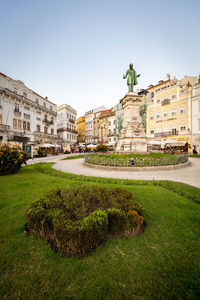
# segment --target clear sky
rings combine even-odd
[[[141,74],[137,88],[145,88],[149,85],[166,78],[167,72],[179,79],[185,75],[198,76],[200,72],[200,0],[175,0],[171,1],[153,0],[75,0],[0,0],[0,71],[13,78],[22,80],[27,86],[57,104],[67,103],[77,110],[78,116],[93,108],[103,105],[109,108],[117,104],[127,91],[126,79],[121,78],[128,68],[129,63],[133,63],[135,70]]]

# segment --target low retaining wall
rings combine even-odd
[[[92,168],[97,168],[107,170],[125,171],[153,171],[158,170],[156,171],[163,170],[169,170],[178,169],[186,167],[190,165],[190,163],[188,160],[187,162],[178,164],[171,165],[165,166],[160,166],[142,167],[136,167],[132,166],[128,167],[117,167],[113,166],[97,165],[85,162],[84,161],[84,165],[85,165]]]

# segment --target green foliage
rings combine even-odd
[[[52,247],[64,255],[69,256],[74,255],[80,257],[89,253],[93,250],[110,236],[115,235],[125,236],[132,234],[138,229],[143,222],[143,216],[139,221],[138,216],[144,214],[144,208],[132,199],[132,194],[126,190],[118,188],[103,188],[96,186],[83,186],[76,187],[64,189],[60,189],[49,192],[42,198],[36,202],[32,204],[27,213],[28,218],[27,229],[31,234],[42,237],[50,241]],[[135,211],[135,217],[130,218],[130,210]]]
[[[70,160],[75,159],[84,158],[85,154],[81,154],[79,155],[69,156],[62,159],[60,160]]]
[[[99,144],[96,148],[96,151],[99,152],[104,152],[104,153],[108,151],[108,147],[107,146],[103,144]]]
[[[17,148],[12,148],[8,146],[10,145],[3,144],[0,148],[0,175],[12,174],[17,173],[23,163],[27,164],[26,163],[26,161],[30,158],[29,154],[26,153],[21,150],[19,146],[15,145],[16,147]]]
[[[187,155],[176,155],[160,153],[141,154],[131,153],[129,154],[93,154],[89,156],[87,154],[85,157],[85,161],[92,164],[103,165],[111,166],[128,167],[139,167],[158,166],[162,166],[173,165],[186,162],[188,159]],[[132,165],[131,160],[133,160],[133,164]]]
[[[0,255],[1,259],[0,268],[0,299],[57,299],[59,294],[59,299],[145,299],[151,300],[158,299],[200,299],[200,267],[199,263],[200,243],[200,205],[189,198],[192,194],[200,197],[199,189],[181,183],[173,182],[173,190],[166,188],[161,184],[154,186],[152,180],[144,181],[113,179],[68,174],[52,169],[50,163],[40,164],[40,169],[35,165],[31,165],[21,168],[18,173],[11,176],[2,176],[0,180]],[[131,191],[137,201],[146,208],[145,219],[147,226],[145,232],[136,238],[112,238],[103,246],[98,247],[96,251],[82,259],[74,258],[65,258],[54,252],[45,240],[24,234],[25,210],[35,199],[39,199],[48,191],[55,189],[84,184],[91,185],[92,181],[102,187],[110,187],[117,186]],[[183,192],[183,196],[177,192]]]
[[[63,154],[70,154],[71,152],[67,150],[63,152],[65,153]]]

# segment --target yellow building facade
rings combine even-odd
[[[85,142],[85,116],[81,116],[83,117],[79,117],[77,120],[77,134],[78,134],[77,138],[78,142],[83,143]]]
[[[147,137],[148,141],[153,140],[157,140],[161,141],[168,140],[173,140],[182,141],[188,144],[189,150],[191,153],[192,145],[192,85],[196,78],[191,76],[185,76],[182,80],[178,80],[175,78],[171,80],[169,77],[166,81],[159,81],[157,85],[151,86],[147,89],[148,93],[147,100]]]

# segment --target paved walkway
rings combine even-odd
[[[53,168],[61,171],[80,175],[101,177],[114,178],[124,179],[145,180],[169,180],[181,182],[200,188],[200,159],[196,158],[190,158],[191,165],[184,168],[171,170],[149,171],[119,171],[104,169],[100,169],[88,167],[83,164],[84,160],[85,159],[65,160],[67,161],[59,160],[53,166]]]
[[[144,180],[169,180],[181,182],[200,188],[200,159],[196,158],[189,158],[191,165],[184,168],[171,170],[149,171],[119,171],[104,169],[100,169],[88,167],[83,164],[84,159],[65,160],[60,160],[63,158],[69,156],[65,154],[64,155],[44,157],[45,158],[36,158],[28,160],[28,164],[32,164],[42,162],[54,162],[53,168],[61,171],[79,175],[91,176],[113,178],[125,179]],[[74,156],[80,154],[79,153],[75,154],[69,154]]]

